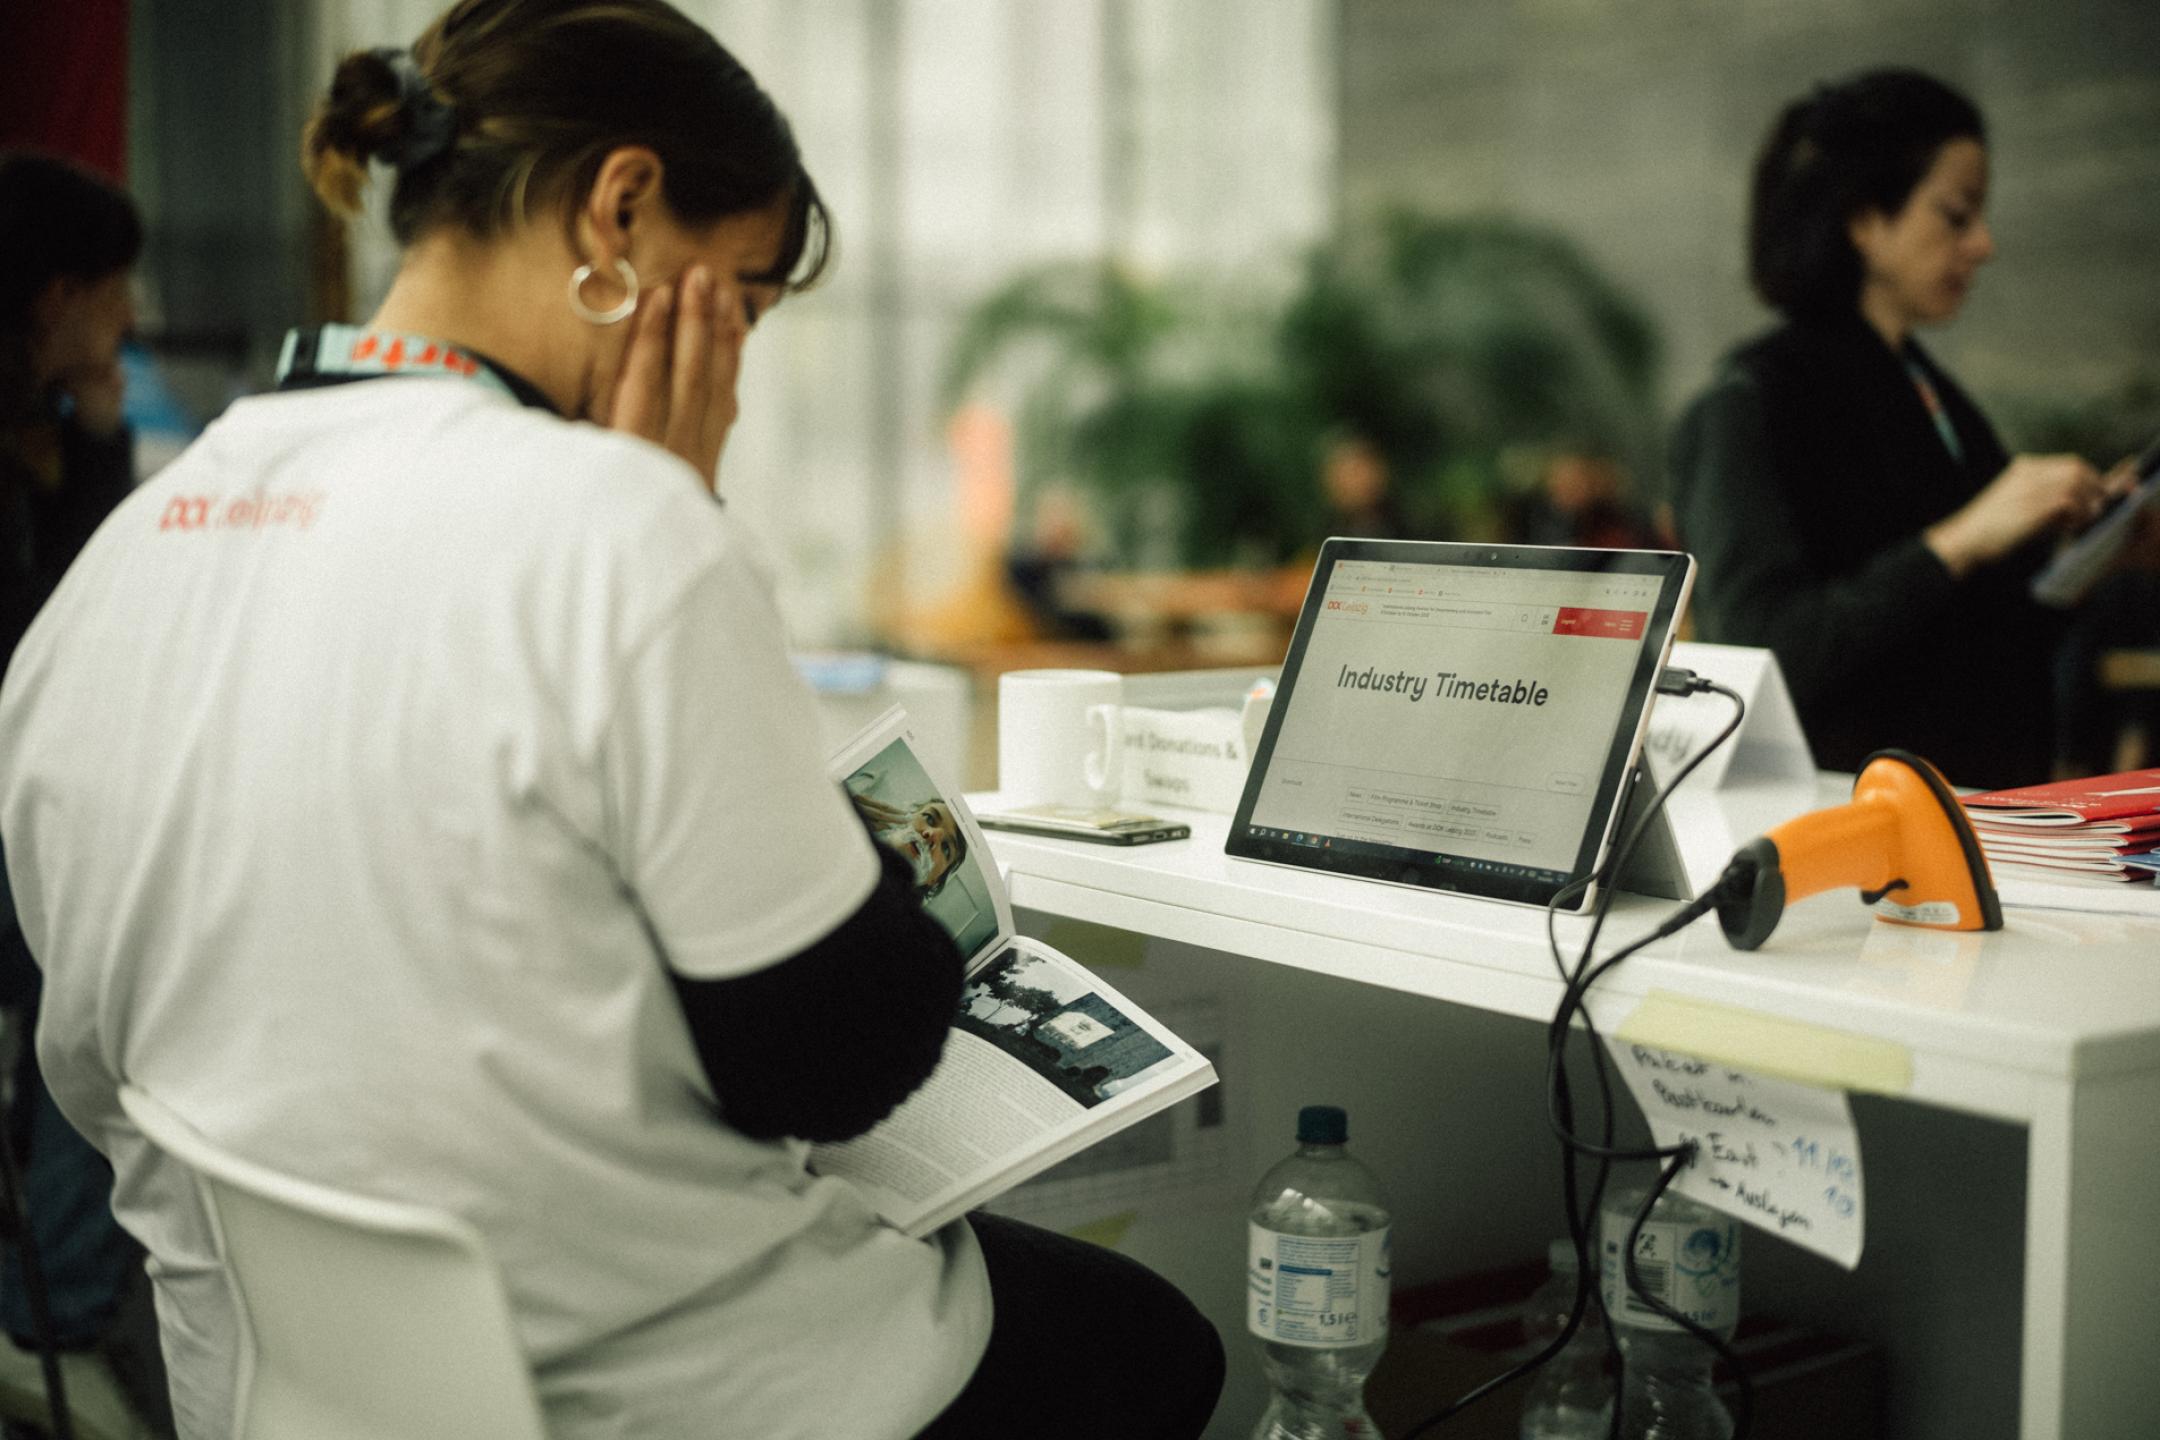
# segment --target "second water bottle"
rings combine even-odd
[[[1623,1440],[1725,1440],[1732,1434],[1732,1419],[1713,1388],[1713,1353],[1702,1341],[1642,1302],[1627,1283],[1623,1260],[1629,1236],[1650,1190],[1640,1185],[1609,1195],[1602,1212],[1602,1289],[1623,1357],[1622,1431]],[[1726,1340],[1733,1335],[1739,1311],[1739,1223],[1732,1218],[1670,1191],[1661,1196],[1635,1238],[1636,1273],[1644,1290],[1698,1326]]]
[[[1568,1344],[1537,1371],[1524,1395],[1519,1431],[1520,1440],[1604,1440],[1608,1436],[1612,1386],[1606,1374],[1607,1344],[1597,1305],[1586,1294],[1584,1314]],[[1532,1349],[1542,1350],[1563,1332],[1577,1299],[1580,1269],[1573,1241],[1564,1238],[1553,1241],[1548,1249],[1549,1277],[1527,1304],[1524,1321],[1527,1343]]]
[[[1364,1407],[1363,1384],[1386,1347],[1391,1278],[1390,1219],[1387,1201],[1374,1175],[1346,1152],[1347,1121],[1341,1108],[1309,1105],[1299,1113],[1296,1151],[1269,1170],[1256,1188],[1248,1224],[1248,1329],[1257,1338],[1272,1393],[1253,1440],[1372,1440],[1378,1433]]]

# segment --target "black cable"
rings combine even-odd
[[[1590,1239],[1614,1159],[1665,1159],[1694,1150],[1691,1146],[1625,1152],[1614,1148],[1615,1106],[1597,1032],[1583,1004],[1591,982],[1621,960],[1690,924],[1716,906],[1719,886],[1685,906],[1652,931],[1591,969],[1592,952],[1618,887],[1615,882],[1672,793],[1737,731],[1745,715],[1745,699],[1730,689],[1688,671],[1667,668],[1660,676],[1658,689],[1664,694],[1718,693],[1732,701],[1736,714],[1658,791],[1598,868],[1561,888],[1546,904],[1546,931],[1551,956],[1565,989],[1548,1031],[1548,1120],[1563,1147],[1563,1186],[1569,1233],[1578,1261],[1576,1295],[1562,1330],[1543,1348],[1412,1426],[1399,1440],[1412,1440],[1545,1364],[1564,1350],[1578,1331],[1593,1297],[1605,1322],[1608,1348],[1618,1362],[1616,1333],[1605,1310],[1601,1287],[1591,1284]],[[1593,1146],[1574,1133],[1573,1101],[1565,1070],[1565,1043],[1578,1017],[1589,1040],[1602,1105],[1601,1144]],[[1554,921],[1561,903],[1594,882],[1600,889],[1579,957],[1572,973],[1561,953]],[[1599,1165],[1587,1201],[1581,1197],[1578,1155],[1596,1157]],[[1749,1396],[1748,1417],[1752,1416],[1752,1394],[1743,1375],[1743,1393]],[[1746,1428],[1741,1426],[1731,1440],[1745,1440]]]
[[[1649,934],[1613,954],[1586,972],[1579,964],[1576,979],[1563,999],[1560,1016],[1580,1019],[1604,1099],[1600,1143],[1593,1145],[1573,1133],[1571,1101],[1564,1061],[1566,1021],[1548,1049],[1548,1122],[1562,1146],[1564,1180],[1570,1206],[1570,1231],[1578,1261],[1578,1294],[1571,1320],[1588,1307],[1585,1296],[1592,1256],[1590,1239],[1600,1225],[1603,1200],[1614,1160],[1666,1160],[1692,1151],[1693,1146],[1655,1147],[1633,1150],[1614,1147],[1615,1117],[1599,1034],[1583,1003],[1594,980],[1644,947],[1677,932],[1714,907],[1719,891],[1715,888],[1678,911]],[[1588,1292],[1597,1305],[1618,1393],[1626,1372],[1618,1331],[1600,1286]],[[1586,1154],[1598,1161],[1595,1180],[1579,1212],[1575,1210],[1577,1160]],[[1609,1436],[1618,1440],[1621,1408],[1616,1398]],[[1743,1430],[1731,1440],[1745,1440]]]
[[[1738,1403],[1731,1440],[1744,1440],[1751,1429],[1754,1409],[1754,1389],[1752,1379],[1736,1352],[1716,1333],[1649,1293],[1639,1273],[1636,1253],[1642,1229],[1669,1186],[1694,1159],[1696,1148],[1691,1141],[1666,1165],[1652,1186],[1628,1233],[1623,1256],[1623,1274],[1631,1296],[1702,1343],[1723,1360],[1737,1382]],[[1618,1436],[1621,1405],[1617,1393],[1612,1434]]]
[[[1588,1278],[1588,1237],[1601,1222],[1602,1200],[1615,1160],[1676,1160],[1692,1150],[1692,1146],[1652,1147],[1631,1152],[1614,1147],[1615,1117],[1601,1037],[1586,1007],[1587,992],[1603,974],[1646,946],[1677,932],[1715,907],[1730,879],[1723,875],[1703,896],[1681,908],[1653,931],[1593,966],[1591,956],[1605,917],[1605,905],[1599,905],[1555,1019],[1549,1045],[1562,1048],[1573,1021],[1580,1020],[1604,1106],[1599,1145],[1593,1147],[1573,1131],[1571,1094],[1563,1061],[1549,1064],[1549,1121],[1563,1147],[1564,1167],[1571,1179],[1579,1156],[1589,1154],[1598,1160],[1596,1178],[1582,1213],[1569,1216],[1582,1278],[1578,1284],[1578,1307]],[[1734,691],[1690,672],[1667,669],[1660,678],[1659,690],[1667,694],[1720,693],[1733,703],[1734,714],[1723,729],[1685,763],[1647,809],[1619,853],[1616,872],[1669,796],[1737,731],[1745,716],[1745,700]],[[1618,1440],[1623,1422],[1625,1369],[1618,1333],[1600,1287],[1595,1293],[1616,1385],[1609,1435]],[[1560,966],[1556,940],[1548,914],[1548,938]],[[1745,1428],[1737,1430],[1732,1440],[1745,1440]]]
[[[1726,726],[1682,766],[1671,782],[1657,794],[1598,871],[1571,883],[1555,895],[1546,908],[1547,938],[1556,969],[1568,987],[1548,1034],[1548,1046],[1564,1046],[1571,1025],[1578,1018],[1588,1040],[1593,1073],[1598,1085],[1602,1113],[1600,1165],[1591,1200],[1593,1210],[1604,1189],[1611,1159],[1665,1159],[1665,1150],[1627,1154],[1611,1153],[1615,1117],[1611,1085],[1597,1029],[1584,1004],[1588,983],[1582,979],[1616,892],[1617,878],[1671,794],[1736,732],[1746,715],[1742,696],[1690,670],[1667,666],[1656,683],[1660,694],[1682,695],[1717,692],[1732,700],[1736,711]],[[1560,953],[1554,922],[1559,902],[1596,878],[1602,888],[1572,976]],[[1557,1090],[1557,1103],[1548,1109],[1562,1121],[1554,1129],[1568,1150],[1567,1167],[1571,1205],[1575,1186],[1573,1159],[1578,1150],[1572,1128],[1572,1093],[1563,1065],[1554,1081],[1550,1064],[1547,1077]],[[1622,954],[1628,954],[1691,923],[1714,904],[1714,890]],[[1570,1235],[1577,1240],[1578,1260],[1584,1258],[1580,1228],[1571,1212]]]
[[[1569,988],[1556,1015],[1554,1045],[1564,1044],[1567,1027],[1579,1017],[1606,1105],[1599,1146],[1593,1148],[1573,1132],[1565,1066],[1552,1067],[1548,1076],[1557,1091],[1547,1116],[1563,1146],[1566,1166],[1572,1171],[1580,1154],[1592,1153],[1600,1163],[1585,1215],[1577,1218],[1581,1234],[1600,1223],[1603,1193],[1614,1160],[1661,1160],[1683,1169],[1692,1155],[1694,1146],[1652,1147],[1631,1152],[1614,1147],[1614,1120],[1601,1038],[1586,1008],[1587,993],[1602,975],[1644,947],[1676,932],[1714,908],[1733,879],[1729,871],[1703,895],[1678,911],[1650,933],[1593,966],[1591,958],[1603,914],[1595,916]],[[1745,715],[1745,699],[1727,688],[1684,671],[1684,689],[1666,685],[1676,672],[1667,671],[1659,688],[1668,694],[1714,691],[1733,701],[1734,713],[1728,724],[1685,764],[1651,807],[1652,813],[1706,759],[1735,734]],[[1624,1422],[1625,1360],[1601,1286],[1596,1297],[1606,1328],[1607,1347],[1615,1378],[1615,1399],[1608,1433],[1612,1440],[1619,1440]],[[1655,1298],[1642,1294],[1640,1279],[1631,1266],[1623,1266],[1623,1277],[1632,1295],[1655,1304]],[[1744,1440],[1752,1417],[1752,1401],[1743,1411],[1747,1421],[1736,1429],[1731,1440]],[[1588,1255],[1579,1247],[1578,1262],[1587,1269]],[[1653,1190],[1651,1204],[1664,1190],[1662,1183]],[[1650,822],[1646,812],[1637,834]]]
[[[1664,1159],[1662,1148],[1630,1154],[1613,1147],[1617,1114],[1600,1036],[1584,1002],[1595,975],[1585,973],[1617,887],[1607,884],[1594,911],[1574,973],[1570,974],[1559,951],[1553,918],[1565,890],[1547,908],[1547,935],[1555,966],[1569,984],[1548,1035],[1548,1119],[1563,1147],[1564,1192],[1569,1232],[1578,1261],[1578,1287],[1569,1329],[1594,1299],[1604,1327],[1609,1360],[1617,1375],[1622,1369],[1617,1330],[1613,1327],[1601,1286],[1591,1287],[1592,1246],[1614,1159]],[[1743,697],[1687,671],[1668,668],[1659,676],[1660,693],[1683,695],[1715,690],[1731,698],[1736,710],[1729,723],[1681,767],[1669,784],[1653,800],[1615,850],[1605,872],[1616,879],[1672,793],[1736,732],[1746,713]],[[1595,1175],[1587,1200],[1581,1197],[1577,1163],[1586,1146],[1574,1132],[1572,1089],[1565,1070],[1564,1048],[1573,1022],[1580,1019],[1600,1097],[1601,1123]],[[1613,957],[1597,974],[1639,949],[1690,924],[1715,903],[1715,890],[1672,916],[1655,931]]]

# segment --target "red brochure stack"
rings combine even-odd
[[[1963,803],[1997,878],[2016,878],[2153,884],[2160,871],[2160,769],[2145,769],[2089,778],[2023,787],[1964,797]]]

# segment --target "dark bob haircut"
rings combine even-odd
[[[319,196],[341,214],[355,211],[371,159],[394,165],[398,176],[389,204],[390,227],[402,245],[445,226],[488,240],[552,208],[568,225],[610,151],[625,144],[649,147],[662,161],[662,195],[675,217],[694,226],[784,203],[787,223],[774,272],[756,279],[794,289],[806,288],[826,266],[830,222],[786,119],[745,68],[707,32],[661,0],[459,0],[412,44],[409,79],[385,51],[358,52],[344,58],[304,137],[303,165]],[[425,87],[426,103],[414,104],[414,84]]]
[[[145,235],[133,201],[110,182],[67,160],[33,151],[0,151],[0,332],[19,333],[26,330],[32,303],[55,278],[94,283],[133,266],[140,257]]]
[[[39,408],[30,363],[34,306],[54,280],[94,283],[135,266],[144,246],[144,229],[133,201],[112,183],[65,159],[28,150],[0,151],[0,429],[18,424]]]
[[[1986,142],[1981,114],[1966,97],[1934,78],[1910,69],[1883,69],[1863,73],[1792,103],[1779,115],[1758,156],[1753,173],[1748,234],[1750,280],[1763,301],[1792,319],[1854,313],[1862,284],[1862,264],[1847,232],[1851,219],[1871,210],[1898,215],[1944,145],[1961,137]]]

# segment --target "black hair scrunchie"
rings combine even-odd
[[[405,122],[399,142],[384,153],[384,159],[400,174],[418,168],[447,151],[454,142],[457,125],[456,109],[440,96],[406,50],[396,47],[382,47],[369,52],[388,66],[396,78],[399,91],[399,106]]]

